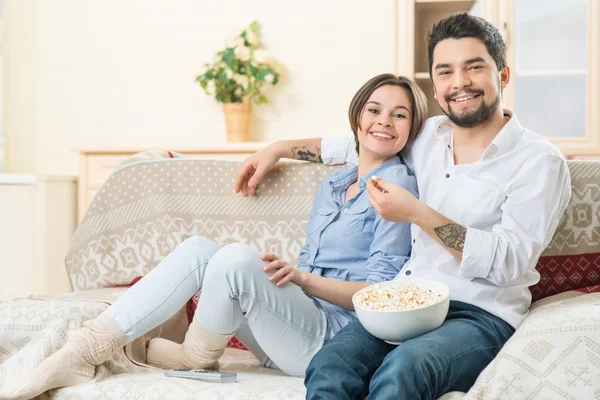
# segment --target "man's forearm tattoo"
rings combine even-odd
[[[323,163],[321,156],[321,151],[320,147],[314,146],[302,146],[300,147],[292,147],[292,151],[295,159],[307,161],[317,163]]]
[[[434,228],[434,231],[444,244],[444,245],[448,247],[456,250],[460,252],[463,252],[467,229],[460,225],[453,223]]]

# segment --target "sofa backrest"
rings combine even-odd
[[[541,276],[540,282],[531,288],[533,301],[570,290],[595,291],[600,290],[600,242],[600,161],[568,161],[571,178],[572,193],[570,202],[549,245],[544,251],[537,264],[537,268]]]
[[[319,184],[328,173],[340,168],[318,164],[300,163],[282,164],[270,171],[260,186],[258,196],[246,197],[233,193],[233,181],[240,162],[177,158],[142,161],[126,164],[114,172],[98,191],[76,231],[66,258],[66,269],[74,291],[130,284],[135,278],[145,275],[179,244],[190,236],[204,236],[222,245],[234,242],[247,243],[264,252],[272,252],[295,264],[305,239],[305,231],[314,195]],[[145,159],[136,155],[134,160]]]
[[[77,230],[66,258],[67,272],[74,290],[80,290],[130,284],[135,278],[146,274],[182,241],[193,235],[204,236],[222,245],[236,241],[251,244],[261,251],[273,252],[294,264],[305,239],[305,230],[314,194],[319,184],[328,173],[340,168],[308,163],[283,163],[269,173],[261,183],[258,196],[245,198],[232,192],[232,184],[239,162],[177,159],[140,161],[126,165],[114,172],[96,195]],[[531,288],[534,300],[568,290],[589,288],[600,283],[600,162],[572,160],[569,164],[572,180],[572,198],[552,240],[540,259],[538,269],[542,276],[540,283]]]

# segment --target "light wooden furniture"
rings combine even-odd
[[[0,252],[2,259],[0,263],[0,300],[8,300],[17,297],[26,297],[33,294],[53,295],[71,291],[65,268],[64,257],[70,245],[71,238],[76,228],[76,198],[77,182],[75,177],[23,175],[12,175],[0,174]]]
[[[80,222],[86,210],[97,191],[110,175],[124,160],[133,155],[149,149],[137,148],[123,148],[119,149],[101,148],[77,149],[80,155],[80,160],[78,192],[77,218]],[[167,149],[191,158],[230,160],[240,161],[266,146],[266,143],[252,142],[234,143],[200,146],[196,148],[171,148]]]
[[[519,0],[397,0],[397,73],[413,78],[429,97],[430,116],[442,114],[437,102],[433,97],[433,89],[429,74],[427,56],[426,33],[437,20],[458,12],[471,12],[489,21],[498,28],[507,46],[508,64],[512,72],[511,81],[503,94],[505,107],[514,110],[523,125],[551,140],[568,156],[587,155],[600,155],[600,0],[547,1]]]
[[[507,35],[509,64],[512,68],[512,81],[505,95],[507,103],[519,116],[521,122],[549,138],[567,155],[600,155],[600,2],[596,0],[545,1],[543,5],[535,1],[505,0],[503,12]]]

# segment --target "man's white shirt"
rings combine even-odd
[[[535,284],[541,279],[535,268],[540,255],[549,242],[569,201],[571,193],[570,177],[566,161],[558,149],[544,138],[522,127],[514,114],[488,147],[479,161],[471,164],[454,165],[453,152],[453,127],[446,116],[429,118],[413,144],[403,150],[404,159],[416,176],[420,200],[449,219],[467,228],[462,262],[453,256],[418,226],[413,224],[411,230],[413,245],[411,257],[395,279],[402,280],[423,278],[440,281],[449,286],[451,299],[475,305],[501,318],[516,328],[526,316],[531,302],[530,286]],[[353,135],[323,137],[322,143],[322,159],[325,164],[356,164],[358,160]]]

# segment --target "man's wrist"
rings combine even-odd
[[[408,222],[409,222],[423,228],[422,225],[426,219],[431,209],[427,205],[418,199],[416,197],[413,207],[411,207],[412,211],[409,215]]]

